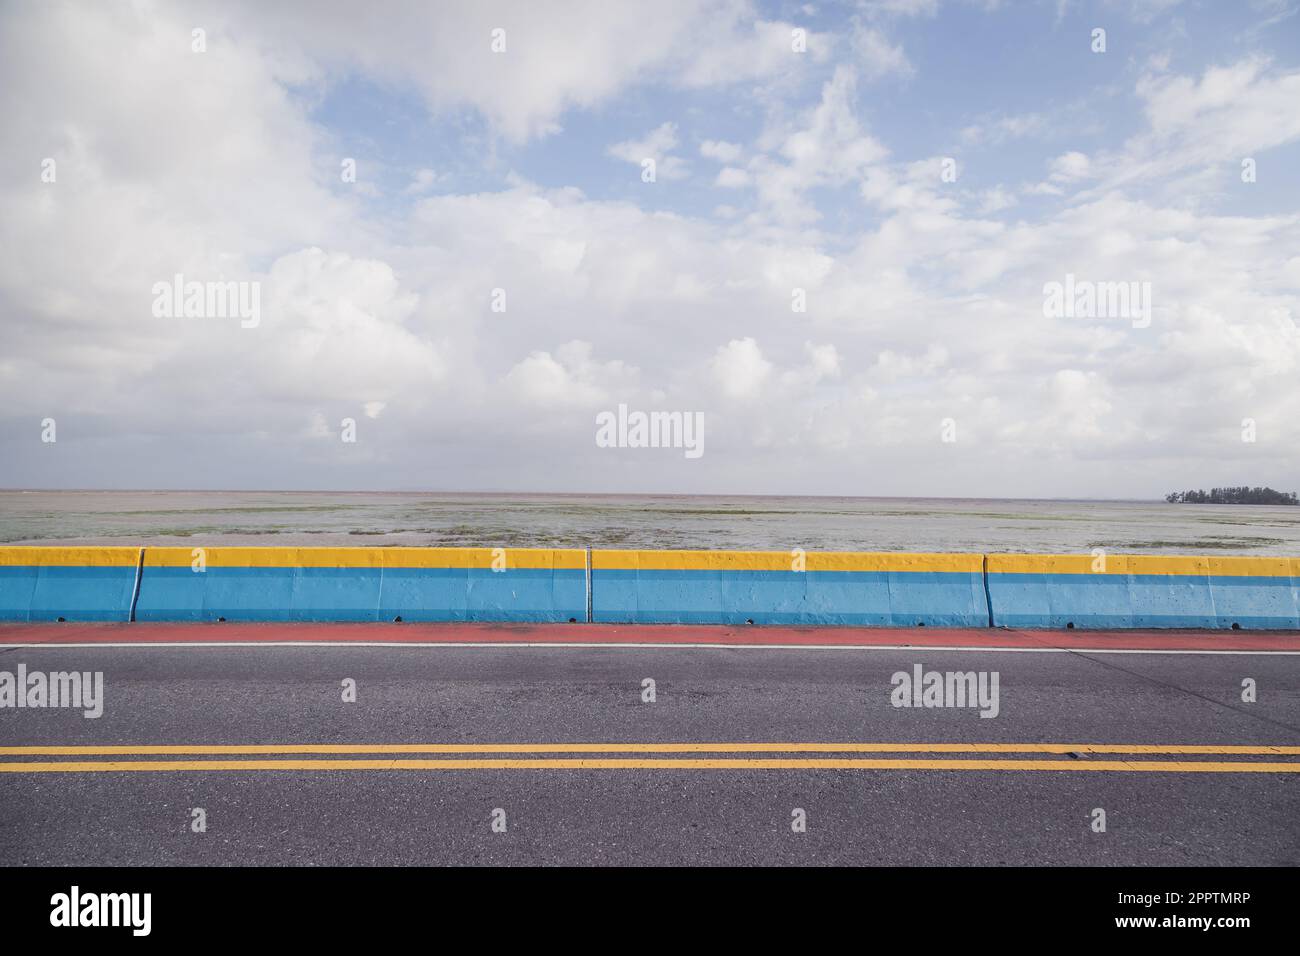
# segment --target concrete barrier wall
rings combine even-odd
[[[0,547],[0,621],[129,621],[142,549],[131,547]]]
[[[0,547],[0,621],[473,621],[756,624],[1064,628],[1187,628],[1300,629],[1300,558],[1108,556],[1103,563],[1089,555],[910,554],[612,550],[356,548],[117,548]]]
[[[988,611],[982,579],[982,554],[953,554],[806,553],[802,570],[795,570],[797,558],[788,552],[656,551],[597,551],[592,552],[592,620],[597,622],[753,624],[988,626]]]
[[[495,571],[493,549],[350,548],[202,548],[202,571],[193,548],[147,548],[135,618],[141,621],[407,621],[519,621],[550,622],[585,621],[587,612],[586,556],[583,550],[501,549]]]
[[[1051,628],[1196,628],[1300,629],[1300,558],[1140,556],[1109,555],[1103,563],[1088,555],[992,555],[987,556],[987,577],[992,621],[995,626]]]

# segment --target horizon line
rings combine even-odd
[[[790,498],[841,500],[1019,501],[1133,503],[1166,503],[1164,494],[1154,497],[1002,496],[975,495],[971,496],[941,495],[865,495],[810,493],[734,493],[712,492],[591,491],[455,490],[423,489],[320,489],[298,488],[74,488],[0,487],[0,494],[35,493],[56,494],[283,494],[340,495],[434,495],[500,497],[597,497],[620,498],[750,498],[757,499]]]

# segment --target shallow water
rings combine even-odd
[[[0,544],[269,545],[359,546],[364,545],[525,547],[532,546],[805,550],[1029,552],[1087,552],[1099,547],[1111,552],[1300,555],[1300,507],[1173,505],[1157,502],[788,497],[632,496],[409,493],[203,492],[0,492]]]

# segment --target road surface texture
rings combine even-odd
[[[1300,862],[1300,635],[741,628],[244,625],[0,626],[0,673],[103,672],[103,715],[89,720],[74,708],[0,708],[0,864],[723,864],[1294,865]],[[928,671],[998,674],[997,715],[981,718],[979,706],[897,707],[894,674]],[[1242,701],[1246,680],[1255,681],[1256,701]],[[207,830],[194,832],[199,808]]]

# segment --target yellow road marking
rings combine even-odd
[[[1239,755],[1273,756],[1300,755],[1300,746],[1258,745],[1092,744],[1062,743],[923,743],[897,742],[685,742],[607,743],[555,743],[375,744],[127,745],[58,745],[0,746],[0,756],[243,755],[313,754],[478,754],[519,753],[988,753]]]
[[[450,758],[429,760],[383,759],[74,761],[0,763],[0,773],[138,772],[194,771],[453,770],[821,770],[937,770],[1136,771],[1189,773],[1300,773],[1300,762],[1118,761],[971,759],[769,758],[671,758],[649,759],[627,758],[549,758],[459,759]]]

